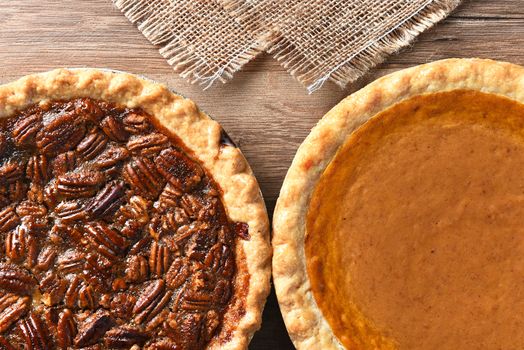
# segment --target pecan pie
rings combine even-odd
[[[0,349],[100,349],[129,348],[186,350],[207,349],[245,349],[253,333],[260,325],[262,308],[269,290],[270,258],[267,215],[256,180],[242,155],[218,124],[197,109],[192,102],[172,93],[165,87],[127,74],[88,70],[58,70],[28,77],[0,87],[0,246]]]
[[[382,78],[345,99],[325,116],[300,148],[285,180],[274,217],[274,281],[281,308],[291,336],[298,349],[397,349],[401,350],[524,349],[524,289],[521,284],[524,272],[524,68],[512,64],[476,59],[461,60],[451,59],[407,69]]]

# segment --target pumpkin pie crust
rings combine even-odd
[[[522,221],[524,210],[524,181],[521,176],[524,166],[524,68],[512,64],[478,59],[451,59],[403,70],[382,78],[345,99],[323,118],[301,146],[286,177],[275,211],[273,272],[277,295],[287,328],[297,349],[511,349],[524,347],[524,336],[521,331],[524,320],[524,291],[518,286],[524,275],[524,232]]]
[[[15,82],[0,86],[0,348],[5,349],[130,349],[246,349],[253,334],[260,326],[262,309],[269,291],[270,263],[269,225],[266,210],[256,179],[242,154],[219,125],[196,107],[192,101],[177,95],[164,86],[129,74],[91,69],[58,70],[27,76]]]

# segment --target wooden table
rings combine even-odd
[[[0,83],[7,82],[26,74],[48,70],[57,67],[106,67],[141,74],[168,85],[175,90],[197,102],[201,108],[220,122],[242,149],[258,178],[271,216],[282,181],[298,146],[318,120],[343,97],[377,77],[405,67],[449,57],[484,57],[524,64],[524,0],[466,0],[453,15],[419,37],[415,44],[393,57],[352,86],[343,91],[328,83],[319,91],[310,96],[271,56],[263,55],[247,65],[230,83],[223,85],[219,83],[205,92],[198,86],[190,85],[176,75],[157,51],[119,11],[107,0],[0,0]],[[250,349],[293,349],[282,321],[275,296],[271,294],[265,310],[263,326],[253,339]]]

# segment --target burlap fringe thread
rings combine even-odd
[[[320,88],[329,79],[342,88],[359,78],[371,68],[384,61],[387,56],[410,44],[416,36],[447,16],[462,0],[319,0],[112,0],[132,23],[136,23],[140,31],[154,44],[160,46],[160,52],[181,76],[193,83],[198,83],[207,88],[216,80],[224,82],[232,78],[234,73],[264,50],[273,55],[310,93]]]
[[[264,50],[264,46],[259,43],[238,23],[228,14],[222,6],[213,0],[178,0],[174,1],[168,0],[113,0],[114,3],[132,23],[137,24],[138,28],[151,43],[160,47],[159,51],[180,75],[192,83],[199,83],[206,88],[210,86],[217,80],[224,83],[232,78],[234,73]]]

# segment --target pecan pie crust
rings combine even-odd
[[[324,289],[338,290],[330,276],[323,282],[313,275],[320,271],[327,274],[317,262],[323,257],[314,254],[326,254],[326,261],[337,260],[331,254],[344,254],[335,249],[325,253],[321,237],[313,238],[313,244],[307,248],[309,220],[315,220],[315,210],[310,207],[317,186],[328,169],[332,177],[337,176],[336,167],[343,167],[344,161],[333,166],[332,162],[350,139],[361,130],[361,126],[376,115],[412,98],[435,95],[444,92],[471,93],[473,100],[482,93],[492,97],[495,102],[497,98],[506,98],[512,103],[524,103],[524,68],[512,64],[479,59],[449,59],[403,70],[381,78],[345,99],[330,111],[318,124],[300,147],[286,176],[275,211],[273,223],[273,276],[277,295],[287,328],[296,347],[302,349],[386,348],[398,348],[396,341],[388,342],[389,333],[384,337],[371,327],[369,332],[348,328],[348,324],[366,328],[366,320],[348,310],[344,315],[339,308],[334,308],[333,314],[321,308],[338,302],[331,297],[319,301],[315,298],[322,297]],[[347,270],[355,271],[347,266],[333,273],[333,277],[345,275]],[[365,310],[374,310],[376,316],[384,316],[379,305]],[[319,225],[319,232],[330,231],[334,228]],[[360,341],[367,336],[371,342],[366,347]],[[333,323],[333,315],[339,315],[341,323]],[[345,336],[340,334],[340,324],[345,326]],[[320,203],[321,198],[315,198],[315,209]],[[374,125],[380,126],[380,120],[376,119]],[[329,203],[324,212],[335,204]],[[361,296],[361,300],[367,300],[369,296]],[[361,275],[368,269],[363,267]],[[336,269],[331,263],[329,269]],[[341,304],[348,302],[342,299]]]
[[[72,70],[63,69],[30,76],[0,87],[0,203],[0,230],[2,234],[2,258],[0,264],[0,344],[3,348],[127,348],[134,346],[155,349],[244,349],[260,325],[262,309],[269,290],[270,252],[267,214],[258,185],[246,161],[218,124],[199,110],[194,103],[169,91],[166,87],[129,74],[90,69]]]

